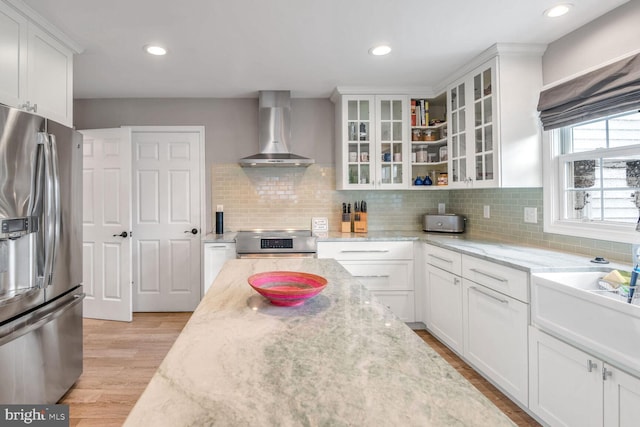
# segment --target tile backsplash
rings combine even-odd
[[[223,205],[225,214],[224,221],[226,231],[261,228],[270,229],[309,229],[312,217],[328,217],[331,232],[340,230],[341,203],[365,200],[368,206],[368,231],[421,231],[423,213],[437,211],[438,203],[445,203],[447,212],[463,213],[467,218],[467,234],[476,237],[484,237],[527,245],[560,250],[592,256],[600,256],[624,262],[630,262],[631,246],[627,244],[543,233],[542,188],[452,190],[350,191],[335,191],[335,166],[316,164],[306,168],[242,168],[234,164],[212,164],[212,206]],[[524,223],[524,207],[537,208],[537,223]],[[483,218],[484,206],[490,206],[490,219]]]
[[[389,230],[394,231],[421,231],[421,218],[424,213],[436,211],[438,202],[448,202],[448,191],[432,191],[427,198],[426,192],[406,190],[400,191],[335,191],[335,167],[331,165],[313,165],[306,168],[242,168],[235,164],[213,164],[212,169],[212,206],[223,204],[225,215],[225,230],[231,231],[260,228],[280,229],[284,228],[309,229],[312,217],[328,217],[331,232],[340,229],[342,202],[351,203],[365,199],[368,209],[368,230],[373,231]]]

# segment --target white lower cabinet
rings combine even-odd
[[[479,372],[508,394],[514,400],[526,408],[528,402],[528,347],[527,330],[529,322],[528,286],[529,279],[526,272],[426,243],[424,248],[426,265],[425,322],[431,333],[457,353]]]
[[[228,260],[236,258],[236,247],[235,243],[215,243],[205,242],[203,246],[203,273],[202,296],[204,296],[217,276],[225,262]]]
[[[529,327],[530,357],[529,376],[530,395],[529,406],[530,410],[546,423],[552,426],[585,426],[614,426],[629,427],[638,425],[637,411],[640,404],[640,380],[597,358],[539,330],[534,327]]]
[[[526,406],[528,402],[528,368],[527,349],[528,305],[513,298],[463,278],[462,283],[462,305],[464,340],[464,357],[470,363],[521,403]]]
[[[427,278],[426,295],[427,307],[426,311],[427,327],[431,332],[435,336],[456,352],[462,355],[463,351],[463,325],[462,302],[462,285],[461,278],[454,274],[431,265],[427,265]]]
[[[386,306],[399,318],[405,322],[415,322],[414,262],[413,257],[413,241],[392,241],[344,242],[318,242],[317,258],[334,258],[367,288],[373,296]]]

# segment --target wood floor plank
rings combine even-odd
[[[84,368],[82,376],[60,401],[70,406],[70,427],[110,427],[121,426],[163,359],[191,316],[191,313],[134,313],[132,322],[119,322],[91,319],[83,319],[84,353]],[[438,341],[426,331],[415,331],[420,337],[466,378],[519,426],[538,426],[539,424],[465,363],[449,349]]]

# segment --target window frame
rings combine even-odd
[[[543,144],[543,222],[543,232],[548,233],[558,234],[582,238],[586,238],[625,243],[640,243],[640,232],[636,232],[636,224],[628,224],[605,222],[592,222],[563,219],[564,208],[564,170],[561,151],[562,137],[562,132],[568,132],[568,128],[561,128],[543,132],[542,138]],[[629,150],[631,146],[626,147],[606,149],[608,153]]]

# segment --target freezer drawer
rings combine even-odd
[[[0,401],[4,404],[49,404],[57,402],[67,391],[79,377],[82,372],[82,304],[83,294],[77,293],[63,298],[36,312],[27,315],[11,324],[5,325],[0,330],[0,375],[3,385],[0,389]]]

